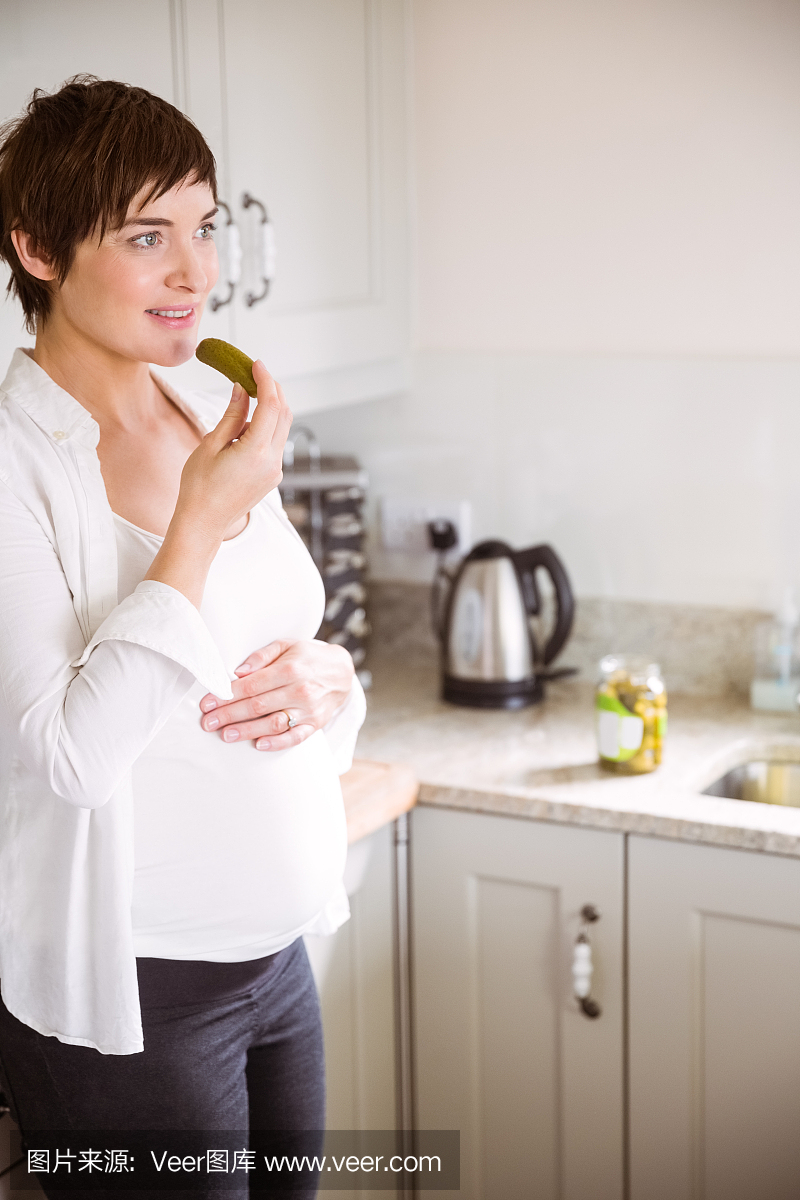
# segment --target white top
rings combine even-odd
[[[199,701],[206,691],[195,682],[133,765],[134,837],[133,933],[136,956],[239,962],[277,952],[305,932],[331,932],[349,913],[342,877],[347,845],[346,823],[338,777],[327,738],[319,731],[296,748],[273,752],[257,752],[250,740],[231,745],[201,728]],[[319,627],[325,604],[322,582],[305,546],[282,512],[276,494],[252,510],[246,529],[221,547],[209,571],[200,613],[231,675],[252,650],[279,638],[312,638]],[[148,570],[164,539],[138,528],[115,514],[120,600],[131,594]]]
[[[179,592],[155,580],[143,582],[119,603],[115,528],[96,453],[100,430],[88,412],[21,351],[17,350],[0,391],[0,902],[0,989],[11,1014],[41,1033],[108,1053],[133,1053],[143,1049],[131,912],[134,871],[134,814],[131,779],[133,765],[195,683],[223,699],[231,699],[230,672],[199,611]],[[355,681],[351,698],[327,733],[333,750],[352,741],[365,713],[363,694]],[[159,387],[204,429],[216,424],[223,401],[197,396],[184,398],[159,379]]]

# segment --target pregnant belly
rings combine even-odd
[[[290,751],[257,752],[250,742],[232,746],[199,729],[193,707],[191,730],[165,727],[137,763],[133,773],[135,825],[134,933],[171,940],[173,954],[200,956],[277,939],[307,924],[324,907],[341,880],[346,852],[346,825],[339,781],[325,736],[320,731]],[[181,754],[176,754],[175,732],[192,735],[180,738]]]

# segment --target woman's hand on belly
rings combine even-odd
[[[229,742],[253,740],[257,750],[282,750],[297,745],[326,724],[349,696],[354,673],[352,660],[345,648],[315,640],[280,640],[254,651],[236,671],[238,677],[232,684],[234,699],[225,703],[209,693],[200,702],[203,729],[209,732],[220,732],[223,740]],[[287,727],[290,719],[294,722],[292,728]]]

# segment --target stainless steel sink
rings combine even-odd
[[[800,807],[800,761],[750,761],[733,768],[704,790],[703,794],[719,797],[773,804]]]

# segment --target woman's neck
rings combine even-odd
[[[152,418],[154,409],[164,402],[150,375],[149,364],[131,359],[82,335],[71,328],[65,328],[55,313],[38,332],[32,357],[53,381],[75,398],[101,426],[112,424],[122,428],[132,428]]]

